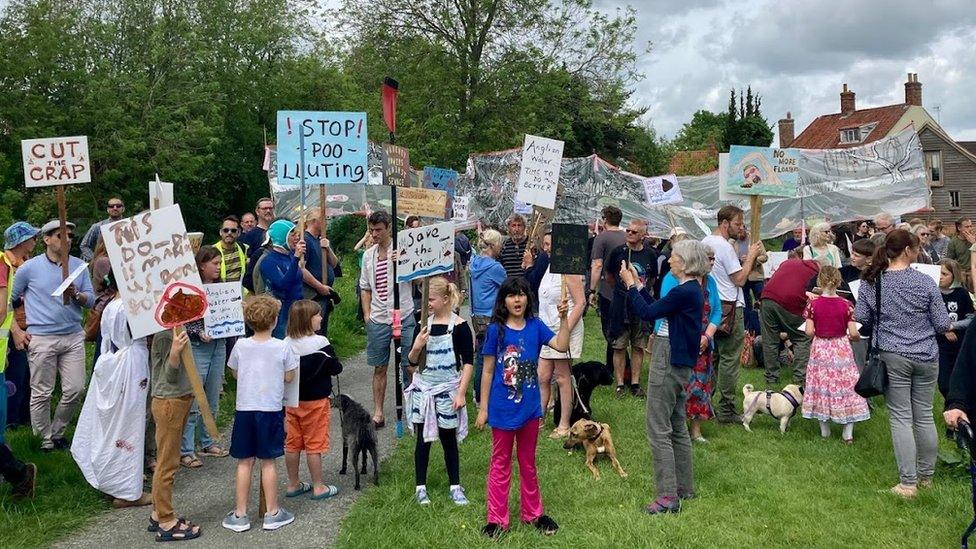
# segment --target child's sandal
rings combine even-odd
[[[190,522],[181,519],[169,530],[159,529],[156,533],[156,541],[160,542],[177,541],[183,541],[195,539],[200,537],[202,533],[202,529]]]

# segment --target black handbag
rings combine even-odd
[[[868,398],[884,394],[888,384],[888,373],[885,363],[880,359],[879,350],[876,345],[879,325],[881,300],[880,296],[881,274],[880,272],[875,285],[876,303],[873,319],[874,324],[871,339],[869,343],[865,367],[854,387],[855,392],[863,398]]]

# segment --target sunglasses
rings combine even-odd
[[[708,260],[710,261],[714,261],[715,259],[715,257],[713,256],[708,256]]]
[[[235,228],[221,228],[221,233],[228,234],[234,234],[238,233],[239,229]]]
[[[55,232],[51,233],[50,232],[48,236],[52,236],[60,239],[61,235],[59,231]],[[75,238],[75,237],[74,233],[68,231],[67,235],[67,239],[71,240]]]
[[[110,203],[106,206],[110,209],[114,209],[123,208],[125,204],[119,203]]]
[[[640,231],[628,229],[627,229],[624,231],[628,234],[639,234],[640,232]]]

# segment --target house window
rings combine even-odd
[[[861,141],[861,135],[860,128],[850,128],[841,130],[840,143],[856,143]]]
[[[925,160],[925,164],[927,175],[927,179],[930,186],[942,186],[943,184],[942,156],[941,151],[926,151],[924,154]]]
[[[950,206],[949,204],[950,209],[960,209],[960,191],[950,191],[949,194],[950,202]]]

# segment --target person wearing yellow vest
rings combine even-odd
[[[33,463],[24,463],[17,459],[6,444],[5,438],[8,404],[8,386],[6,379],[8,348],[13,332],[18,332],[18,340],[22,345],[27,342],[22,339],[24,335],[14,317],[14,308],[11,303],[10,294],[13,284],[15,270],[28,257],[35,244],[39,230],[25,222],[16,222],[4,232],[4,252],[0,258],[0,318],[2,322],[0,326],[0,475],[13,486],[12,494],[18,498],[33,497],[37,468]],[[20,387],[14,385],[15,390],[26,391],[26,383]]]
[[[229,215],[223,219],[220,231],[220,240],[213,245],[221,252],[220,277],[220,282],[231,282],[240,281],[246,266],[247,256],[247,245],[238,243],[237,240],[240,233],[240,220],[234,215]]]

